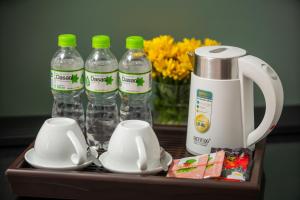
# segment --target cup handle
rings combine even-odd
[[[77,153],[72,154],[71,157],[71,161],[76,165],[80,165],[86,162],[86,154],[87,154],[74,132],[70,130],[68,130],[67,133],[67,135],[72,143],[76,152]]]
[[[137,136],[136,138],[136,142],[138,151],[139,159],[137,162],[138,168],[143,171],[147,169],[147,156],[144,143],[142,138],[141,136]]]

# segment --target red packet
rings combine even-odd
[[[206,154],[202,155],[193,157],[190,157],[179,159],[174,160],[168,172],[167,177],[185,178],[198,179],[202,179],[204,174],[205,169],[208,158],[208,155]]]
[[[252,163],[252,151],[248,149],[244,148],[239,148],[237,149],[224,149],[225,153],[225,157],[222,172],[221,179],[231,181],[245,181],[249,180]],[[217,148],[213,148],[213,151],[220,150]]]

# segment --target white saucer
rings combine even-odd
[[[92,163],[92,159],[90,157],[88,161],[80,165],[76,165],[69,163],[60,163],[59,166],[56,162],[55,164],[37,157],[35,154],[34,148],[32,148],[26,152],[24,158],[25,156],[25,160],[32,166],[36,168],[44,169],[61,170],[79,170],[84,168],[88,166]],[[92,152],[94,152],[93,150]]]
[[[173,159],[171,155],[167,152],[165,150],[162,154],[162,158],[161,159],[162,166],[156,167],[156,168],[144,170],[145,171],[137,170],[138,169],[130,170],[118,168],[118,166],[108,166],[105,161],[108,154],[107,152],[102,153],[99,158],[100,161],[105,169],[112,172],[118,173],[137,174],[144,174],[142,175],[151,174],[155,174],[161,171],[163,171],[163,166],[170,166],[170,163],[171,165]]]

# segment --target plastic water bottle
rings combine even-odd
[[[123,56],[119,64],[119,90],[121,99],[120,114],[120,120],[123,121],[123,120],[136,119],[143,120],[149,122],[152,126],[152,117],[149,102],[151,94],[152,77],[151,76],[152,67],[144,52],[143,47],[144,42],[142,37],[138,36],[131,36],[126,39],[126,47],[128,50]]]
[[[84,63],[82,57],[76,49],[76,36],[72,34],[63,34],[58,36],[58,43],[59,49],[54,55],[51,62],[51,87],[54,100],[52,111],[52,117],[67,117],[75,119],[78,123],[84,132],[84,113],[81,95],[84,89],[84,69],[83,67]]]
[[[117,60],[110,50],[110,37],[103,35],[99,35],[92,38],[92,42],[93,50],[86,61],[85,66],[85,81],[86,93],[88,97],[88,104],[86,114],[87,140],[90,146],[95,147],[98,151],[100,148],[107,149],[108,143],[113,131],[119,121],[119,117],[117,104],[118,84],[118,64]]]

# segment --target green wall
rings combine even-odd
[[[300,0],[184,0],[175,0],[171,1],[155,0],[144,1],[140,0],[109,1],[91,0],[80,1],[54,0],[50,1],[26,0],[1,0],[0,6],[0,116],[44,115],[51,113],[52,97],[50,92],[49,69],[51,57],[57,48],[57,35],[61,33],[75,33],[78,37],[78,49],[85,59],[91,50],[90,40],[91,36],[98,33],[110,35],[112,40],[112,50],[119,59],[125,50],[124,45],[124,40],[126,36],[134,34],[142,35],[147,39],[162,34],[172,34],[177,40],[185,37],[195,37],[202,38],[209,37],[219,40],[224,44],[241,47],[248,50],[248,53],[264,59],[277,71],[281,78],[285,92],[285,105],[291,105],[300,104],[300,59]],[[262,95],[256,90],[256,105],[263,105],[264,101]]]

